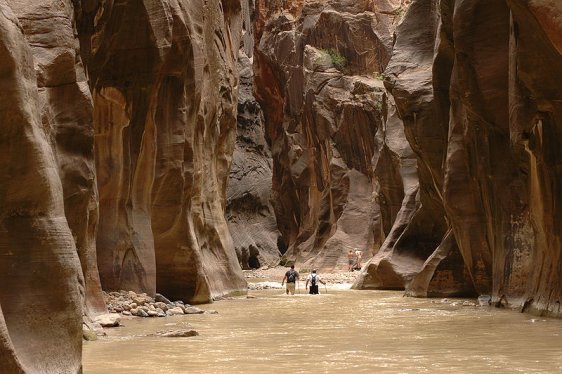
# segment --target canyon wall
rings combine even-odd
[[[385,97],[381,74],[389,60],[392,46],[392,32],[400,17],[403,1],[262,1],[256,1],[256,41],[254,61],[256,96],[264,112],[267,142],[271,145],[273,160],[273,203],[280,233],[278,246],[284,254],[282,262],[296,263],[305,268],[317,267],[326,270],[347,269],[346,251],[358,249],[369,255],[377,251],[390,228],[403,198],[404,188],[399,170],[404,159],[385,146],[384,114]],[[377,201],[377,183],[383,183],[392,197],[382,211]],[[387,168],[376,166],[389,161],[395,168],[393,173]],[[374,178],[377,170],[382,174],[380,180]]]
[[[93,9],[83,8],[80,27],[94,105],[95,153],[99,193],[100,216],[97,243],[99,270],[103,289],[114,290],[124,289],[153,294],[157,291],[171,298],[193,302],[205,302],[216,296],[245,290],[245,286],[224,215],[227,181],[235,137],[238,75],[236,64],[242,29],[241,5],[239,1],[195,1],[186,6],[183,1],[123,1],[118,3],[106,2]]]
[[[2,152],[0,159],[0,268],[0,366],[2,372],[17,373],[46,372],[75,373],[81,370],[82,320],[84,297],[88,294],[89,306],[101,311],[106,307],[99,297],[99,284],[95,271],[95,252],[91,254],[95,222],[95,186],[93,182],[90,122],[87,117],[90,107],[81,69],[76,59],[71,5],[64,2],[36,5],[31,2],[2,1],[0,5],[0,111],[0,148]],[[67,98],[76,99],[75,105],[64,105]],[[82,274],[78,254],[82,261],[86,282]],[[45,27],[54,22],[58,24],[58,28]]]
[[[239,262],[243,268],[247,269],[278,264],[281,254],[278,245],[279,232],[273,207],[271,202],[272,194],[272,158],[271,151],[265,137],[265,124],[262,109],[253,94],[254,81],[253,64],[255,5],[253,0],[242,3],[243,37],[239,53],[238,66],[240,81],[238,88],[238,105],[236,142],[228,181],[226,215],[229,229],[232,236]]]
[[[236,133],[238,74],[237,62],[242,33],[242,4],[238,1],[131,1],[105,2],[1,0],[0,5],[0,121],[1,131],[0,214],[0,371],[75,373],[81,370],[82,321],[106,311],[101,291],[126,289],[153,294],[158,291],[172,298],[195,303],[247,289],[225,218],[226,187]]]
[[[363,288],[384,288],[388,281],[414,295],[427,295],[438,283],[463,285],[470,282],[476,293],[493,295],[494,304],[560,316],[561,281],[560,226],[561,170],[560,166],[561,104],[562,90],[557,82],[562,73],[561,42],[560,38],[562,5],[554,1],[478,1],[447,1],[415,0],[398,30],[392,58],[385,72],[385,85],[396,101],[399,116],[404,122],[406,136],[418,159],[421,203],[435,216],[444,216],[444,238],[431,254],[431,248],[414,248],[409,255],[426,261],[409,274],[401,271],[399,261],[380,262],[377,256],[368,264],[355,286]],[[446,266],[450,270],[439,275],[433,272]]]

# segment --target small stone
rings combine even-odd
[[[164,296],[158,293],[156,293],[154,300],[157,302],[162,302],[166,304],[172,304],[172,302]]]
[[[156,334],[163,337],[187,337],[198,336],[199,334],[197,331],[193,330],[171,330],[167,331],[161,331]]]
[[[135,303],[132,303],[128,306],[130,306],[130,309],[135,309],[139,306]]]
[[[194,307],[190,306],[185,308],[185,314],[203,314],[204,312],[204,310]]]
[[[162,302],[157,302],[153,305],[158,308],[165,312],[168,308],[166,304]]]
[[[158,312],[157,312],[154,310],[149,310],[147,313],[149,317],[156,317],[158,316]]]
[[[179,300],[177,301],[176,301],[172,304],[179,305],[184,305],[185,303],[183,301]]]
[[[247,295],[246,298],[249,299],[256,299],[256,296],[251,295]]]
[[[145,300],[144,298],[139,296],[135,296],[134,298],[133,296],[133,302],[138,305],[143,305],[145,304]]]
[[[183,309],[180,307],[179,306],[172,308],[168,309],[166,313],[170,315],[183,315],[184,313]]]
[[[126,310],[122,312],[123,315],[130,316],[131,314],[131,312]]]
[[[218,314],[218,311],[214,310],[209,310],[205,311],[205,314]]]
[[[95,331],[91,330],[86,326],[83,326],[83,339],[87,341],[93,341],[97,340],[97,335]]]
[[[139,309],[138,312],[137,316],[142,317],[149,317],[148,313],[142,309]]]
[[[94,322],[98,323],[103,327],[115,327],[119,326],[120,318],[119,314],[115,313],[111,313],[107,314],[104,314],[97,316],[94,318]]]

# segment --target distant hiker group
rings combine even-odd
[[[282,286],[286,283],[286,294],[289,295],[289,294],[294,295],[295,293],[296,284],[299,280],[299,274],[294,268],[293,264],[287,272],[286,272],[282,281]],[[306,280],[305,287],[309,292],[309,294],[319,294],[319,290],[318,285],[320,283],[326,285],[326,283],[320,279],[320,277],[315,269],[309,275]]]
[[[347,256],[348,260],[348,270],[349,272],[353,272],[355,270],[360,270],[362,265],[361,266],[361,261],[363,253],[358,249],[354,250],[350,249],[348,252]]]

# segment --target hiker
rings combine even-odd
[[[309,292],[311,294],[319,294],[318,285],[318,283],[322,283],[322,284],[326,285],[326,283],[320,279],[319,275],[317,274],[316,270],[313,270],[311,274],[310,273],[306,281],[305,288],[307,288],[310,281],[310,285]]]
[[[361,252],[358,248],[355,252],[356,260],[355,268],[356,270],[360,270],[361,268],[362,250]]]
[[[290,269],[286,272],[284,277],[282,281],[282,287],[286,281],[286,292],[287,296],[290,292],[292,296],[295,292],[295,284],[299,279],[299,274],[298,272],[294,270],[294,265],[291,265]]]
[[[356,261],[356,257],[354,251],[351,249],[350,249],[347,254],[348,262],[348,270],[349,272],[353,272],[354,265]]]

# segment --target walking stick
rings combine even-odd
[[[328,294],[327,290],[327,286],[324,282],[325,290],[326,294]]]

